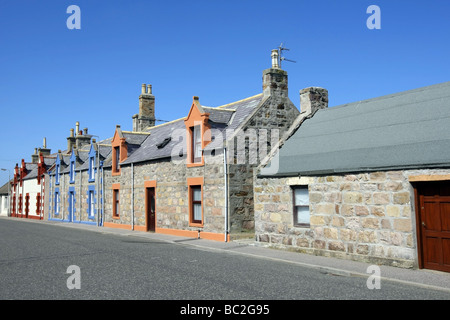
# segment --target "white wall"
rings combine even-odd
[[[8,214],[8,204],[9,204],[8,200],[8,196],[6,195],[0,195],[0,216],[7,216]]]
[[[34,216],[39,217],[36,213],[37,206],[36,208],[37,197],[36,199],[38,193],[41,193],[41,198],[42,196],[41,187],[42,186],[37,184],[37,179],[31,179],[29,180],[24,180],[23,183],[23,187],[22,198],[23,196],[22,205],[22,214],[25,214],[25,199],[27,192],[29,195],[29,211],[28,215],[30,216]]]

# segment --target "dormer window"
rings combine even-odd
[[[89,153],[89,158],[88,177],[88,181],[91,182],[95,182],[95,178],[96,168],[97,159],[96,157],[97,155],[97,151],[94,144],[95,144],[95,140],[93,140],[93,144],[91,146]]]
[[[200,105],[198,97],[194,97],[192,105],[189,113],[185,121],[187,139],[187,166],[190,167],[200,166],[204,165],[203,150],[207,145],[211,141],[205,141],[205,134],[209,129],[209,113],[205,112],[201,105]]]
[[[73,149],[71,154],[69,166],[69,183],[71,184],[75,183],[75,172],[76,162],[78,155],[77,151],[74,149]]]
[[[70,164],[70,183],[72,183],[72,185],[75,181],[75,161],[71,161]]]
[[[113,157],[115,161],[113,161],[114,163],[113,169],[115,172],[119,172],[120,170],[120,147],[115,147],[113,152]]]
[[[94,159],[95,161],[94,157],[90,157],[89,160],[89,180],[92,181],[95,179],[94,168],[95,168],[94,163]]]
[[[55,169],[55,184],[58,185],[59,185],[60,168],[60,165],[58,164],[56,164]]]
[[[192,148],[191,152],[192,156],[191,162],[194,163],[201,163],[202,159],[202,144],[201,129],[201,125],[197,125],[192,128]]]
[[[120,162],[122,162],[126,160],[128,155],[126,139],[123,134],[120,128],[121,127],[117,125],[115,134],[113,139],[111,143],[112,147],[112,175],[120,175]]]

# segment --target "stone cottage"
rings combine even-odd
[[[132,117],[134,131],[122,131],[118,125],[111,143],[112,152],[104,163],[105,204],[104,226],[226,241],[240,237],[254,237],[253,170],[267,154],[270,149],[289,128],[300,112],[288,98],[288,81],[287,72],[279,68],[279,51],[273,50],[273,67],[263,71],[262,93],[218,107],[203,106],[199,97],[194,96],[187,109],[185,117],[155,126],[155,98],[150,85],[143,84],[139,101],[139,113]]]
[[[59,150],[57,153],[52,155],[53,159],[53,163],[49,168],[47,174],[48,175],[46,188],[48,195],[46,198],[46,216],[48,220],[75,223],[81,223],[101,226],[103,222],[102,219],[103,200],[102,202],[103,190],[103,162],[109,155],[111,151],[110,139],[97,142],[93,135],[89,134],[87,127],[80,131],[80,123],[76,121],[75,128],[70,129],[70,134],[67,138],[67,149],[63,151]]]
[[[329,108],[327,106],[327,91],[321,88],[309,88],[301,91],[301,112],[294,125],[274,151],[272,157],[266,160],[254,173],[255,231],[257,241],[262,244],[308,253],[410,268],[424,268],[450,272],[450,81],[422,88]],[[270,164],[276,164],[276,170],[265,168]]]

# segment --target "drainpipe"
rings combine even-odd
[[[223,150],[224,160],[224,182],[225,210],[225,235],[224,233],[226,243],[228,240],[228,179],[227,160],[227,150],[225,146]]]
[[[42,174],[39,179],[40,179],[40,194],[41,196],[39,200],[39,203],[37,203],[38,208],[39,212],[39,220],[43,219],[43,214],[42,210],[43,210],[42,200],[44,196],[43,193],[43,186],[44,180],[43,182]],[[39,175],[39,172],[38,173]]]
[[[99,208],[100,196],[100,185],[99,178],[100,180],[99,161],[100,155],[99,148],[99,144],[98,142],[96,143],[97,147],[97,154],[96,152],[97,158],[97,174],[96,181],[97,199],[97,226],[100,226],[100,212]]]
[[[49,176],[48,174],[49,180],[50,195],[49,198],[49,209],[48,220],[51,216],[52,218],[54,217],[53,208],[53,196],[54,198],[53,189],[53,185],[51,173],[49,171]]]
[[[79,182],[80,180],[79,189],[79,210],[80,222],[81,224],[82,210],[82,172],[80,168],[79,173]]]
[[[132,220],[132,230],[134,230],[134,165],[135,164],[131,163],[131,202]]]
[[[104,211],[104,193],[104,175],[103,160],[101,165],[102,177],[101,187],[102,195],[102,205],[101,216],[102,214],[101,224],[103,227],[104,219],[104,215],[103,217]]]

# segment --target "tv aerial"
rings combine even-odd
[[[282,42],[278,48],[279,56],[279,65],[281,69],[281,62],[283,61],[287,61],[291,62],[296,63],[296,61],[288,59],[283,56],[282,55],[283,51],[289,51],[289,49],[284,47],[283,48],[283,44]]]

